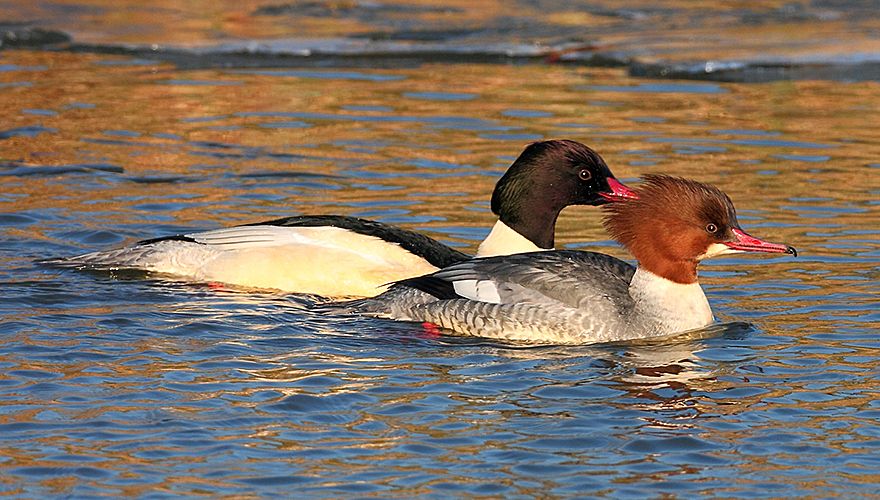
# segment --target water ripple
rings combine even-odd
[[[22,496],[201,496],[434,497],[874,496],[879,445],[877,278],[880,264],[876,175],[879,139],[870,125],[877,86],[813,81],[780,85],[692,84],[634,80],[620,70],[541,66],[449,64],[404,68],[221,70],[184,69],[127,59],[100,65],[87,53],[6,50],[3,65],[43,68],[31,88],[6,87],[0,97],[21,121],[4,130],[0,229],[0,493]],[[129,244],[141,239],[306,213],[360,214],[416,229],[471,253],[495,220],[487,201],[495,180],[528,141],[561,132],[596,147],[621,179],[635,184],[645,172],[666,172],[715,182],[736,200],[744,228],[802,248],[799,259],[738,255],[705,263],[700,276],[719,324],[670,338],[596,346],[528,346],[439,334],[419,324],[318,314],[312,308],[321,298],[239,289],[136,272],[92,273],[46,267],[33,260]],[[570,207],[559,218],[557,245],[624,254],[601,230],[600,213],[588,207]],[[0,71],[0,75],[18,81],[23,68]],[[57,114],[23,114],[20,110],[58,110]]]

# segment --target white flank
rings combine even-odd
[[[373,237],[334,227],[243,226],[186,235],[200,242],[164,241],[154,244],[103,253],[127,267],[174,275],[202,281],[214,281],[236,286],[279,289],[284,291],[332,296],[372,296],[384,291],[391,282],[434,272],[437,268],[395,244]]]
[[[489,234],[480,245],[475,257],[487,257],[499,255],[506,255],[545,250],[551,250],[539,248],[532,242],[505,224],[499,219],[493,227]]]

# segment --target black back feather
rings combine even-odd
[[[351,231],[361,235],[372,236],[399,245],[406,250],[424,259],[435,267],[442,268],[471,258],[472,257],[422,234],[379,222],[349,216],[331,215],[306,215],[288,217],[260,223],[246,224],[250,226],[259,225],[266,225],[288,227],[309,227],[332,226]]]

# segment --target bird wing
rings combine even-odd
[[[517,304],[521,303],[542,304],[557,302],[569,307],[580,308],[601,301],[610,301],[616,306],[626,306],[629,301],[628,286],[635,270],[634,266],[611,256],[593,252],[571,251],[549,251],[474,259],[458,263],[427,276],[405,280],[400,284],[429,293],[440,290],[435,296],[442,300],[461,298],[493,304]],[[437,281],[448,283],[444,288]]]

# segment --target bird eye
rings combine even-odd
[[[588,181],[592,178],[592,174],[591,173],[588,169],[581,169],[578,174],[579,178],[584,181]]]
[[[713,234],[717,232],[718,229],[716,225],[712,223],[709,223],[706,227],[706,231]]]

